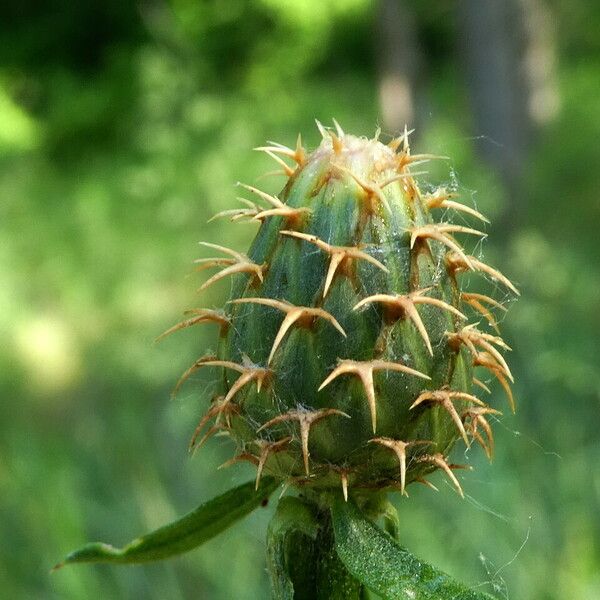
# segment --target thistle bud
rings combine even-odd
[[[198,260],[201,269],[218,267],[201,289],[230,276],[233,290],[222,311],[197,310],[181,327],[207,321],[218,322],[220,332],[216,356],[203,356],[184,375],[180,384],[198,369],[212,369],[219,379],[219,390],[199,424],[191,445],[201,443],[216,432],[225,431],[238,444],[233,461],[247,460],[257,466],[256,486],[265,472],[298,485],[324,489],[342,486],[345,495],[357,488],[405,490],[412,481],[424,482],[433,470],[442,469],[462,496],[462,490],[446,457],[455,443],[479,443],[491,458],[494,440],[486,416],[500,414],[480,397],[487,388],[474,370],[485,369],[500,382],[514,408],[510,385],[512,375],[502,353],[509,348],[497,334],[494,312],[505,307],[492,297],[462,289],[461,272],[477,272],[518,293],[512,283],[498,271],[466,252],[464,245],[487,236],[475,225],[488,223],[484,216],[442,188],[430,194],[422,193],[410,169],[435,155],[411,155],[407,133],[387,144],[346,134],[338,126],[336,133],[321,128],[323,138],[318,148],[308,155],[299,143],[295,149],[277,145],[260,148],[281,163],[288,182],[276,197],[251,186],[243,186],[248,195],[243,208],[223,211],[216,216],[261,223],[259,230],[247,254],[212,244],[204,244],[219,255]],[[461,225],[450,221],[460,213]]]

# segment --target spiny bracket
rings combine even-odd
[[[327,295],[329,289],[338,268],[344,260],[357,259],[362,259],[376,266],[384,272],[389,273],[388,268],[372,256],[356,247],[334,246],[327,243],[316,236],[293,231],[283,230],[279,234],[301,239],[315,245],[320,249],[329,254],[331,258],[324,286],[323,297]]]
[[[326,129],[321,122],[317,119],[315,119],[315,123],[317,128],[323,139],[327,139],[328,135],[328,133]]]
[[[344,148],[343,142],[341,137],[338,137],[339,133],[337,134],[331,131],[328,131],[332,144],[332,148],[335,155],[341,154]]]
[[[332,164],[332,167],[350,176],[363,191],[369,201],[369,212],[374,212],[375,201],[377,201],[385,208],[387,212],[391,214],[391,209],[387,199],[384,194],[381,187],[374,183],[368,183],[349,169],[343,166]]]
[[[466,256],[461,252],[448,252],[445,259],[448,272],[453,275],[458,272],[470,270],[483,272],[490,276],[493,280],[498,281],[508,288],[519,297],[521,293],[508,278],[499,271],[486,264],[472,256]]]
[[[424,324],[416,308],[416,304],[428,304],[448,311],[460,318],[466,320],[466,316],[453,306],[439,299],[422,295],[433,288],[430,287],[417,290],[405,295],[398,295],[376,294],[363,299],[354,306],[352,310],[357,310],[363,306],[375,302],[382,303],[388,307],[400,312],[400,317],[412,320],[419,333],[423,339],[428,350],[429,354],[433,356],[433,351],[428,333]]]
[[[287,205],[278,198],[249,185],[240,183],[239,185],[248,191],[257,195],[271,205],[272,208],[260,211],[253,219],[260,220],[270,216],[281,216],[290,221],[294,222],[298,220],[304,215],[312,211],[307,207],[294,208]]]
[[[239,406],[225,401],[223,396],[216,400],[205,414],[201,418],[193,434],[189,444],[189,450],[192,451],[200,447],[214,434],[223,429],[227,430],[230,426],[230,415],[239,413]],[[215,423],[205,434],[198,442],[198,437],[203,429],[212,418],[215,418]],[[226,424],[224,427],[220,422],[220,418],[225,414]]]
[[[223,469],[228,467],[239,462],[249,462],[253,465],[258,466],[259,459],[254,455],[248,452],[243,452],[233,457],[217,467],[217,470]]]
[[[213,258],[204,258],[193,261],[200,265],[196,270],[202,270],[216,266],[224,266],[224,268],[210,278],[200,287],[198,291],[202,291],[206,289],[215,282],[229,275],[244,272],[254,274],[262,283],[264,266],[253,263],[247,256],[243,254],[222,246],[205,242],[199,242],[203,246],[218,250],[232,257],[233,258],[223,258],[219,257]]]
[[[337,120],[333,117],[332,121],[336,130],[336,134],[330,131],[317,119],[315,119],[315,123],[319,132],[325,141],[328,137],[332,139],[332,143],[334,139],[340,140],[344,138],[345,133],[340,125]]]
[[[492,373],[493,373],[500,383],[504,390],[508,399],[511,410],[514,414],[516,410],[515,402],[510,385],[506,378],[506,373],[501,365],[496,361],[494,357],[487,352],[479,352],[474,356],[473,363],[474,366],[480,366],[488,369]]]
[[[213,366],[231,369],[238,371],[241,375],[232,386],[223,400],[223,404],[229,403],[233,398],[244,386],[253,381],[256,381],[257,391],[259,392],[264,382],[272,373],[271,369],[255,366],[248,361],[248,364],[240,364],[229,361],[217,360],[213,357],[208,357],[199,359],[184,373],[173,390],[173,395],[175,395],[181,386],[194,372],[203,367],[208,366]]]
[[[499,327],[495,318],[491,312],[484,304],[484,303],[488,304],[505,312],[508,310],[504,305],[492,298],[484,294],[461,292],[460,296],[460,300],[468,304],[483,316],[494,329],[499,333]]]
[[[207,355],[195,361],[182,375],[176,384],[171,393],[171,397],[174,398],[177,394],[182,385],[186,382],[189,377],[199,369],[206,363],[216,360],[216,357],[212,355]]]
[[[493,357],[496,362],[502,369],[510,381],[514,383],[514,378],[503,356],[494,345],[509,351],[512,349],[498,336],[494,336],[480,331],[476,328],[477,323],[473,323],[464,327],[456,332],[445,332],[451,345],[456,349],[463,343],[475,359],[479,353],[477,346]]]
[[[238,201],[242,202],[248,208],[230,209],[221,211],[212,216],[207,222],[209,223],[218,218],[228,218],[232,221],[237,221],[243,219],[247,219],[251,220],[255,219],[261,210],[259,206],[252,202],[242,197],[237,197]]]
[[[482,447],[488,459],[491,461],[493,457],[494,447],[494,441],[492,429],[484,415],[502,415],[500,411],[485,406],[483,407],[471,407],[462,413],[462,418],[467,426],[468,432]],[[478,429],[479,425],[484,430],[487,440],[483,438]]]
[[[295,169],[291,167],[280,157],[275,153],[280,153],[285,154],[287,150],[291,150],[284,147],[282,148],[274,147],[259,147],[254,150],[262,151],[278,163],[281,167],[286,176],[290,177],[295,173]]]
[[[490,221],[481,213],[470,207],[455,201],[452,199],[460,196],[456,193],[448,192],[444,187],[437,189],[435,193],[428,195],[423,198],[423,201],[429,209],[438,208],[451,209],[465,213],[475,217],[486,223],[490,224]]]
[[[491,390],[484,382],[479,379],[473,376],[472,381],[473,383],[485,391],[486,393],[491,394]]]
[[[460,256],[467,265],[471,268],[470,257],[467,257],[462,248],[451,234],[454,233],[462,233],[480,236],[481,237],[487,237],[487,234],[471,228],[447,223],[435,223],[409,229],[411,234],[410,247],[412,249],[418,240],[433,239],[443,244]]]
[[[392,183],[396,181],[406,181],[414,184],[414,176],[424,175],[428,173],[425,171],[419,171],[417,172],[409,172],[399,173],[392,176],[382,182],[378,184],[380,189],[382,190],[386,187]]]
[[[340,471],[340,480],[344,499],[347,503],[348,499],[348,475],[347,471]]]
[[[255,488],[257,491],[265,464],[271,454],[284,450],[292,439],[293,437],[289,436],[274,442],[261,439],[257,439],[253,443],[259,448],[259,452]]]
[[[306,152],[302,145],[301,135],[299,133],[297,140],[295,151],[284,145],[269,140],[268,142],[269,146],[261,146],[253,149],[259,151],[268,152],[272,158],[273,153],[282,155],[292,159],[301,167],[306,161]]]
[[[340,410],[331,408],[325,408],[313,411],[299,408],[293,409],[283,414],[279,415],[263,424],[257,431],[257,433],[264,429],[285,421],[298,421],[300,432],[300,437],[302,449],[305,471],[306,475],[309,475],[309,457],[310,455],[308,445],[310,430],[312,425],[324,418],[333,415],[343,416],[350,419],[349,415]]]
[[[400,467],[400,476],[401,488],[400,486],[401,495],[407,495],[405,490],[406,484],[407,460],[407,448],[417,445],[435,445],[435,443],[431,441],[421,440],[415,440],[407,442],[386,437],[369,439],[369,443],[376,443],[392,450],[397,456]]]
[[[439,490],[435,485],[425,478],[423,477],[416,477],[415,481],[422,484],[423,485],[436,492],[439,492]]]
[[[388,143],[388,147],[392,149],[395,153],[402,145],[402,151],[410,155],[409,136],[415,131],[414,129],[408,130],[405,124],[404,132],[399,136],[393,139]]]
[[[348,499],[349,475],[356,470],[349,467],[345,467],[334,465],[329,465],[329,469],[339,474],[342,491],[344,499],[347,503]]]
[[[422,164],[431,160],[449,160],[451,157],[431,154],[419,154],[411,155],[409,151],[403,151],[396,156],[396,167],[398,170],[402,170],[411,165]]]
[[[217,323],[221,326],[222,330],[230,325],[230,319],[221,311],[206,309],[193,309],[185,312],[187,313],[195,315],[178,323],[167,330],[155,339],[155,343],[160,341],[171,334],[182,329],[187,328],[200,323],[211,322]]]
[[[396,167],[401,170],[408,165],[422,163],[434,159],[440,159],[449,160],[449,157],[430,154],[411,155],[409,141],[409,137],[415,130],[409,130],[405,124],[404,132],[399,136],[395,138],[388,143],[388,147],[392,149],[395,152],[401,149],[396,159]]]
[[[359,377],[364,387],[371,414],[373,432],[376,433],[377,410],[373,374],[374,370],[391,370],[405,373],[425,379],[430,380],[431,378],[427,375],[409,367],[401,363],[378,360],[366,361],[342,360],[338,359],[338,365],[322,383],[318,389],[320,391],[336,378],[341,375],[346,374],[352,374]]]
[[[332,118],[332,121],[336,130],[337,134],[337,136],[341,139],[345,136],[345,132],[344,131],[337,120],[334,118]]]
[[[288,437],[275,442],[269,442],[265,440],[255,440],[254,444],[258,445],[260,452],[258,457],[249,452],[245,451],[235,456],[219,466],[219,470],[230,466],[239,462],[249,462],[257,468],[257,472],[255,489],[258,490],[264,466],[270,454],[284,450],[287,445],[292,438]]]
[[[234,304],[249,303],[260,304],[274,308],[286,313],[285,317],[275,338],[267,363],[270,364],[278,347],[288,331],[296,322],[310,324],[317,318],[322,318],[328,321],[345,337],[347,336],[344,330],[335,318],[325,310],[318,308],[299,306],[294,305],[286,301],[258,297],[256,298],[240,298],[229,302]]]
[[[436,391],[427,390],[423,391],[409,408],[412,409],[420,405],[425,402],[430,402],[439,403],[448,412],[455,424],[467,446],[469,447],[470,443],[468,438],[462,421],[453,403],[454,400],[460,400],[475,404],[485,408],[485,404],[475,396],[461,391],[454,391],[447,389],[434,390]]]
[[[466,468],[462,465],[453,465],[449,464],[443,454],[439,453],[433,454],[425,454],[417,458],[418,462],[424,462],[432,464],[436,467],[443,470],[451,481],[461,497],[464,498],[464,493],[460,484],[453,472],[453,469],[458,468]]]

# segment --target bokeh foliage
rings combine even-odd
[[[262,510],[195,553],[169,563],[132,568],[82,567],[48,575],[53,563],[85,540],[100,539],[119,543],[163,523],[249,476],[245,467],[215,471],[228,456],[225,440],[211,442],[190,460],[185,445],[211,392],[211,374],[201,372],[174,402],[168,396],[176,377],[212,343],[208,328],[185,332],[154,347],[151,341],[189,306],[219,306],[229,289],[226,281],[195,297],[200,280],[190,268],[200,239],[245,248],[254,232],[251,225],[204,224],[213,211],[234,206],[238,179],[250,183],[273,165],[250,149],[268,138],[292,145],[299,130],[310,147],[318,141],[313,118],[329,123],[334,115],[348,131],[372,135],[378,116],[373,47],[373,3],[367,0],[287,0],[122,3],[117,1],[70,3],[58,0],[35,8],[15,4],[0,21],[0,386],[0,591],[10,598],[263,598],[267,592],[263,540],[270,509]],[[494,581],[501,597],[586,600],[600,596],[600,440],[600,372],[596,338],[600,328],[600,267],[598,178],[600,122],[596,89],[600,66],[597,32],[600,10],[581,0],[552,6],[559,28],[561,113],[539,133],[527,170],[518,222],[492,231],[485,255],[520,284],[523,295],[506,321],[519,407],[516,417],[506,413],[496,425],[497,457],[491,466],[478,451],[454,458],[471,462],[477,469],[463,478],[470,499],[462,501],[445,486],[437,495],[426,489],[412,489],[410,500],[398,500],[403,545],[468,582]],[[428,59],[428,118],[418,139],[419,149],[450,155],[453,162],[432,169],[430,180],[452,181],[485,212],[500,220],[506,203],[501,184],[474,149],[465,90],[456,55],[456,28],[450,10],[428,0],[415,3],[420,40]],[[265,190],[277,193],[279,181],[271,178],[258,181]]]

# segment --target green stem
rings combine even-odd
[[[272,596],[274,600],[363,600],[362,590],[363,586],[349,573],[340,560],[335,549],[334,533],[329,512],[306,500],[293,497],[286,497],[281,502],[269,526],[267,541],[268,568],[271,580]]]

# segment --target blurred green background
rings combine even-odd
[[[99,539],[119,544],[169,520],[253,474],[247,465],[215,471],[231,452],[227,442],[216,438],[191,459],[186,444],[211,393],[210,373],[200,373],[173,402],[168,393],[181,372],[212,343],[211,326],[185,331],[154,347],[152,340],[191,306],[218,307],[230,289],[225,280],[199,297],[193,293],[203,279],[191,272],[200,239],[246,248],[255,226],[205,222],[213,212],[236,206],[236,181],[252,183],[272,167],[268,158],[250,150],[270,138],[292,146],[299,131],[310,148],[319,142],[314,117],[329,125],[333,116],[350,132],[371,136],[378,124],[386,141],[406,123],[416,127],[414,149],[449,155],[453,160],[429,167],[423,182],[451,183],[494,220],[485,256],[518,283],[523,293],[505,323],[519,411],[511,416],[498,389],[493,394],[506,413],[495,425],[497,454],[491,466],[478,448],[455,459],[476,466],[462,477],[468,500],[462,501],[439,477],[440,493],[414,488],[409,499],[398,499],[404,545],[465,581],[496,591],[500,599],[600,599],[600,362],[597,339],[600,328],[600,105],[600,5],[587,1],[471,0],[444,3],[431,0],[262,0],[53,2],[6,3],[0,23],[0,561],[1,598],[261,599],[268,597],[263,538],[271,507],[263,509],[195,552],[167,563],[129,568],[78,566],[49,575],[50,566],[84,541]],[[281,179],[258,180],[265,191],[277,192]]]

